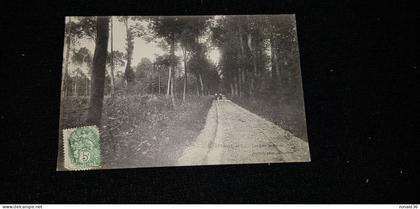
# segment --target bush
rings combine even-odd
[[[104,99],[100,132],[102,142],[101,147],[104,165],[110,168],[164,165],[172,165],[179,156],[185,147],[189,145],[198,135],[205,123],[207,113],[211,105],[212,100],[211,97],[204,97],[188,96],[185,104],[179,105],[174,110],[170,99],[166,99],[165,96],[147,95],[130,95],[120,94],[112,98],[107,95]],[[88,97],[65,97],[62,102],[62,119],[63,128],[72,128],[84,125],[89,125],[84,122],[86,118],[88,107]]]

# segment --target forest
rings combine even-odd
[[[124,159],[130,159],[132,165],[144,163],[145,158],[157,161],[170,160],[178,152],[180,144],[190,143],[202,128],[215,93],[221,93],[237,104],[284,128],[302,138],[306,138],[303,97],[296,24],[294,15],[249,15],[245,16],[110,16],[66,17],[64,43],[61,111],[60,128],[93,124],[100,127],[101,136],[104,140],[104,153],[111,153],[107,160],[116,164]]]

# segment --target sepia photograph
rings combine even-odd
[[[65,20],[59,134],[57,170],[77,170],[206,165],[276,163],[310,162],[310,153],[307,133],[299,54],[297,27],[294,14],[280,15],[153,16],[67,16]]]

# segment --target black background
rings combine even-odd
[[[0,202],[5,203],[276,203],[408,203],[419,202],[416,174],[419,154],[418,121],[419,93],[418,44],[418,8],[406,1],[355,2],[351,1],[232,0],[162,1],[96,1],[88,0],[66,1],[36,1],[10,0],[1,2],[2,11],[1,26],[2,41],[1,76],[2,83],[1,94],[1,185]],[[161,15],[222,14],[275,14],[280,13],[296,13],[307,119],[308,131],[312,163],[302,163],[154,168],[125,169],[79,172],[56,172],[60,88],[65,15]]]

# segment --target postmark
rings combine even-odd
[[[69,170],[87,170],[97,168],[99,168],[101,164],[101,160],[100,141],[98,128],[95,126],[85,126],[81,127],[63,130],[64,158],[64,167]]]

